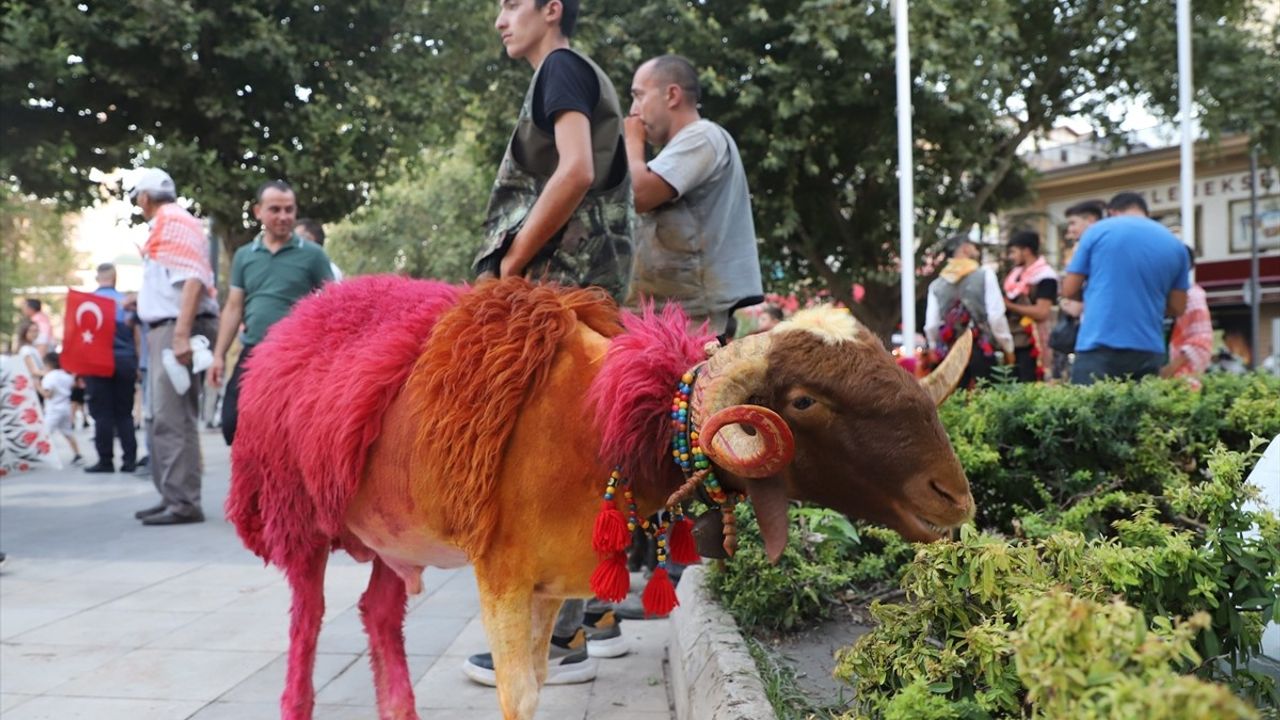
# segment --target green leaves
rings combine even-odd
[[[444,113],[458,90],[447,79],[492,54],[487,21],[465,4],[404,2],[284,3],[247,0],[178,3],[134,0],[114,3],[5,3],[0,38],[7,50],[0,62],[0,103],[5,116],[0,172],[25,192],[85,205],[97,195],[87,173],[146,163],[165,166],[174,177],[180,193],[195,200],[201,213],[213,217],[220,232],[243,239],[249,220],[246,211],[255,188],[266,179],[285,178],[296,187],[301,215],[336,221],[364,202],[369,188],[395,172],[425,144],[454,137],[460,108]]]

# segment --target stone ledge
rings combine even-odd
[[[680,605],[670,615],[671,638],[668,647],[671,676],[670,680],[677,720],[776,720],[776,716],[764,690],[758,671],[735,621],[711,596],[705,586],[706,570],[703,565],[685,568],[677,589]]]

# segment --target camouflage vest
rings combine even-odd
[[[542,248],[525,271],[526,277],[579,287],[598,286],[608,291],[621,304],[628,294],[632,265],[632,243],[635,212],[622,131],[623,114],[614,86],[601,69],[587,57],[571,49],[595,71],[599,84],[599,99],[590,119],[595,181],[565,226]],[[491,194],[484,227],[486,241],[474,259],[477,266],[490,257],[502,258],[556,167],[559,159],[553,135],[538,128],[533,120],[532,103],[540,69],[532,79]]]

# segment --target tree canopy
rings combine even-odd
[[[451,137],[454,125],[443,108],[451,94],[447,79],[458,64],[473,64],[478,53],[496,53],[493,47],[468,45],[471,36],[452,31],[463,4],[359,0],[339,3],[230,0],[217,2],[136,0],[85,2],[4,2],[0,38],[6,50],[0,57],[0,103],[4,116],[0,172],[24,192],[78,206],[92,200],[95,189],[89,171],[148,164],[165,166],[179,187],[235,244],[246,236],[246,206],[258,184],[281,177],[296,187],[301,212],[323,220],[338,220],[365,201],[368,189],[397,172],[402,159],[436,136]]]
[[[347,274],[390,272],[456,282],[470,279],[471,267],[491,180],[489,169],[482,167],[468,151],[469,136],[453,148],[425,151],[421,166],[399,180],[377,190],[369,203],[330,230],[326,248],[334,262]]]
[[[72,274],[77,258],[73,248],[65,241],[67,225],[65,213],[52,201],[32,199],[14,193],[11,189],[0,186],[0,340],[0,352],[9,352],[9,340],[19,316],[16,303],[21,299],[20,293],[27,289],[40,289],[74,284]]]
[[[531,73],[526,64],[505,59],[492,27],[496,6],[453,0],[311,4],[254,1],[163,3],[135,0],[114,5],[4,2],[6,54],[0,60],[0,99],[7,115],[1,169],[29,193],[79,198],[87,167],[125,165],[148,154],[171,168],[182,189],[220,222],[239,228],[246,200],[259,179],[281,175],[299,187],[301,212],[329,221],[371,202],[345,226],[353,240],[363,222],[383,228],[378,242],[403,245],[397,257],[436,259],[449,243],[467,244],[466,221],[458,209],[482,207],[483,186],[493,175]],[[766,276],[779,287],[812,281],[847,299],[855,282],[868,290],[855,312],[881,334],[897,323],[898,236],[893,23],[888,0],[589,0],[573,43],[597,59],[626,98],[632,72],[647,57],[667,52],[683,53],[697,65],[704,86],[703,113],[736,136],[749,177]],[[1173,7],[1167,0],[935,0],[910,4],[918,260],[932,254],[942,238],[1024,198],[1031,173],[1016,155],[1020,145],[1066,117],[1083,117],[1113,137],[1127,110],[1138,101],[1169,119],[1176,110],[1176,62]],[[1273,96],[1280,79],[1280,31],[1261,14],[1263,0],[1205,0],[1194,5],[1196,98],[1202,126],[1212,134],[1249,132],[1280,158],[1280,113]],[[425,183],[408,180],[381,199],[370,188],[385,186],[406,168]],[[468,177],[442,196],[441,179]]]

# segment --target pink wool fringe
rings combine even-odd
[[[601,371],[592,384],[588,398],[602,433],[601,459],[609,465],[622,467],[623,476],[647,488],[658,487],[675,470],[669,454],[669,414],[676,383],[683,373],[705,358],[704,345],[715,337],[707,333],[705,325],[693,334],[687,332],[688,319],[678,306],[670,303],[657,312],[649,302],[638,313],[622,312],[624,332],[612,340]]]

